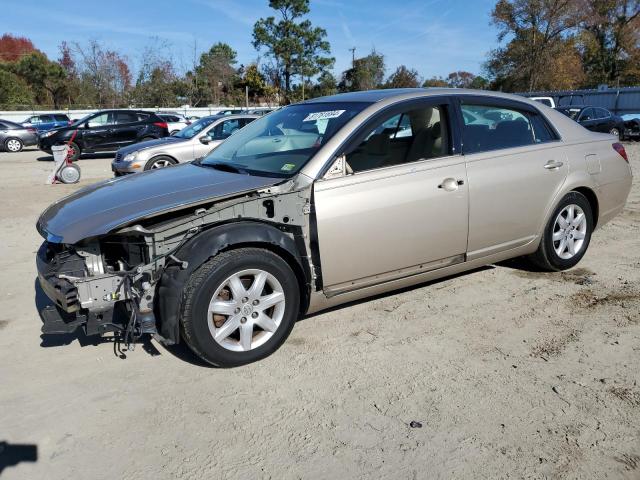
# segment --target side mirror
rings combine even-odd
[[[205,135],[199,138],[199,139],[202,144],[207,145],[213,140],[209,135]]]

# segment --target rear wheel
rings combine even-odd
[[[594,225],[593,215],[590,203],[585,196],[578,192],[570,192],[561,200],[551,216],[547,224],[537,252],[529,257],[534,264],[544,270],[553,271],[565,270],[574,267],[582,258],[587,251]]]
[[[256,248],[245,248],[221,253],[209,260],[193,273],[183,291],[182,323],[183,337],[192,350],[204,360],[216,366],[229,367],[250,363],[266,357],[279,348],[289,335],[298,316],[300,292],[295,274],[284,260],[270,251]]]
[[[177,163],[173,158],[166,156],[158,156],[150,159],[145,165],[144,170],[158,169],[172,166]]]
[[[4,144],[5,150],[12,153],[16,153],[21,151],[23,147],[24,146],[22,141],[18,138],[8,138],[5,142]]]

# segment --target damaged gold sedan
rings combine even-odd
[[[204,360],[217,366],[234,366],[256,361],[275,351],[285,340],[300,316],[350,301],[464,271],[509,258],[525,256],[547,271],[574,267],[586,252],[592,232],[622,210],[631,186],[631,171],[623,148],[612,136],[589,132],[566,117],[533,101],[497,93],[441,89],[411,89],[360,92],[316,99],[283,108],[248,125],[203,158],[191,163],[92,185],[48,207],[36,225],[45,240],[36,257],[41,286],[55,304],[42,311],[44,333],[66,333],[82,327],[88,335],[115,334],[128,343],[148,333],[167,344],[183,341]]]

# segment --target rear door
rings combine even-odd
[[[380,113],[354,134],[337,162],[344,161],[346,174],[334,178],[327,176],[314,184],[314,203],[324,291],[329,296],[464,261],[467,244],[468,212],[468,195],[464,160],[455,147],[457,140],[452,131],[449,99],[445,98],[404,102]]]
[[[113,137],[112,141],[115,148],[118,148],[129,145],[137,141],[139,132],[145,127],[139,121],[138,114],[135,112],[122,111],[112,112],[112,114],[115,118],[115,123],[112,127],[111,133]]]
[[[469,185],[469,224],[468,259],[472,259],[525,245],[533,240],[541,231],[547,209],[554,200],[567,176],[568,166],[563,147],[557,134],[543,116],[530,105],[514,101],[478,96],[460,96],[463,151],[466,162]],[[469,118],[475,118],[474,123],[469,123]]]

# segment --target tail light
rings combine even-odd
[[[28,127],[26,128],[29,133],[37,133],[37,130],[35,128],[31,127]]]
[[[615,151],[629,164],[629,160],[626,151],[624,147],[621,143],[614,143],[612,146]]]
[[[168,125],[167,122],[154,122],[153,125],[159,127],[159,128],[168,129]]]

